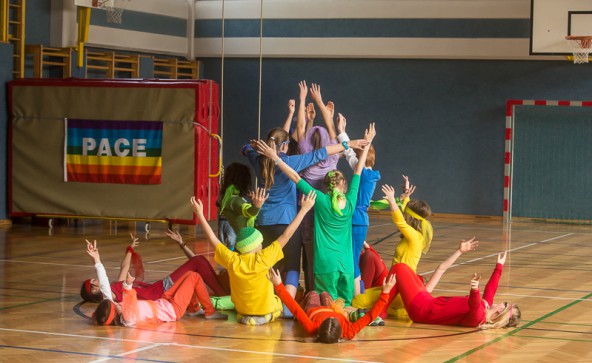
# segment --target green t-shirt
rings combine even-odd
[[[346,204],[342,211],[342,216],[339,215],[332,209],[331,196],[315,189],[302,179],[297,184],[297,188],[305,194],[312,190],[317,194],[314,210],[315,219],[314,222],[314,270],[315,274],[322,274],[336,272],[353,273],[352,230],[352,218],[356,205],[360,180],[360,175],[355,174],[352,178],[348,192],[346,194]]]

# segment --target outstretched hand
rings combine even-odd
[[[473,278],[472,278],[470,283],[472,291],[473,290],[478,290],[479,288],[479,284],[481,277],[480,275],[479,277],[477,273],[474,273]]]
[[[320,85],[318,85],[314,83],[311,84],[310,92],[312,99],[319,104],[322,103],[321,89]]]
[[[100,255],[97,247],[97,243],[95,239],[93,243],[89,242],[91,241],[85,240],[87,244],[87,248],[86,251],[89,255],[93,261],[94,264],[99,263],[100,263]]]
[[[282,282],[281,276],[279,272],[279,270],[274,270],[272,267],[269,271],[268,275],[267,273],[267,278],[271,281],[274,286],[277,286],[281,284]]]
[[[250,196],[252,200],[252,205],[257,208],[261,208],[262,206],[269,196],[264,188],[257,188],[256,191],[250,193]]]
[[[190,205],[194,212],[197,216],[202,216],[203,218],[203,204],[201,200],[200,199],[196,199],[193,195],[190,199]]]
[[[340,113],[338,113],[336,129],[339,134],[343,133],[346,131],[346,127],[347,123],[346,118]]]
[[[313,208],[317,196],[315,192],[311,190],[308,194],[309,195],[302,195],[301,200],[301,209],[303,209],[303,208],[307,211]]]
[[[368,141],[367,141],[363,139],[358,139],[360,140],[350,140],[348,143],[349,147],[355,149],[363,149],[367,144],[368,146]]]
[[[462,240],[460,241],[458,250],[462,253],[473,251],[478,247],[479,240],[478,242],[474,236],[468,240]]]
[[[304,102],[308,93],[308,89],[305,81],[304,80],[299,82],[299,88],[300,92],[299,94],[300,102]]]
[[[275,149],[275,144],[272,140],[272,145],[270,146],[262,140],[258,140],[256,144],[256,150],[258,154],[265,156],[275,161],[275,160],[279,158]]]
[[[294,99],[290,99],[288,102],[288,108],[289,114],[294,114],[295,112],[295,101]]]
[[[376,135],[375,123],[370,123],[368,128],[365,130],[364,139],[369,143],[371,143]]]
[[[306,112],[307,120],[311,122],[313,122],[316,116],[316,113],[315,108],[313,103],[312,102],[308,104],[306,108]]]
[[[183,246],[184,244],[183,239],[181,235],[178,231],[174,231],[170,229],[165,232],[165,234],[166,236],[175,241],[180,245],[178,246]]]
[[[386,184],[382,186],[382,192],[384,193],[384,197],[383,198],[387,200],[387,201],[391,206],[396,203],[395,196],[395,189],[391,186]]]
[[[130,246],[132,249],[138,247],[140,243],[138,238],[131,233],[130,232],[130,236],[132,240],[132,242]]]
[[[384,293],[389,293],[396,283],[396,274],[392,274],[388,276],[383,280],[382,291]]]
[[[506,260],[507,255],[507,251],[505,251],[498,254],[497,263],[504,265]]]

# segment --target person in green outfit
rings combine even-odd
[[[328,192],[326,194],[312,187],[299,176],[297,172],[279,158],[274,148],[261,141],[257,141],[257,152],[273,160],[276,165],[295,183],[298,189],[306,195],[311,191],[316,192],[317,200],[314,207],[315,218],[314,227],[314,262],[315,290],[319,292],[326,291],[335,299],[342,298],[348,306],[353,296],[354,278],[352,244],[352,218],[356,205],[361,172],[366,160],[371,143],[376,134],[373,122],[366,131],[364,138],[368,143],[364,148],[348,189],[344,175],[339,170],[333,170],[327,173],[324,182]]]

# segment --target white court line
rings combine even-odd
[[[145,262],[147,264],[154,263],[158,263],[163,262],[170,261],[174,260],[187,258],[186,256],[182,256],[180,257],[176,257],[165,259],[158,260]],[[214,253],[213,251],[211,252],[196,254],[194,255],[199,256],[210,255]]]
[[[25,333],[49,335],[76,338],[96,339],[103,340],[121,342],[127,342],[144,343],[149,344],[151,348],[156,345],[161,346],[176,346],[190,348],[211,350],[231,352],[244,353],[260,355],[267,355],[287,357],[306,358],[321,360],[327,360],[347,362],[375,363],[375,361],[365,361],[349,359],[341,359],[332,357],[309,356],[266,352],[262,352],[247,350],[224,348],[183,344],[171,343],[155,343],[151,341],[138,340],[90,336],[75,334],[58,333],[38,331],[15,329],[0,328],[0,331]]]
[[[145,347],[136,349],[118,354],[115,355],[115,357],[124,357],[127,355],[150,349],[161,346],[164,344],[157,343]],[[90,363],[95,363],[104,362],[113,359],[112,357],[106,357],[100,359],[89,362]]]
[[[573,235],[575,233],[569,233],[560,236],[554,237],[536,242],[531,243],[526,245],[507,250],[507,252],[511,252],[519,250],[524,248],[533,246],[539,244],[566,237]],[[499,252],[491,254],[477,258],[472,259],[467,261],[451,265],[449,268],[451,268],[463,265],[482,260],[489,258],[493,256],[497,256]],[[418,275],[424,275],[433,273],[435,270],[424,272]]]

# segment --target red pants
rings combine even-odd
[[[377,252],[373,248],[368,248],[361,255],[359,261],[359,265],[361,273],[361,278],[366,289],[378,286],[382,286],[384,278],[386,277],[388,271],[384,263]]]
[[[192,271],[198,273],[206,284],[213,292],[213,296],[225,296],[230,294],[230,291],[225,288],[218,277],[209,261],[204,256],[194,256],[187,261],[173,272],[170,276],[174,284],[187,272]]]
[[[162,298],[168,300],[172,305],[175,311],[177,319],[180,319],[184,314],[186,310],[193,312],[199,310],[199,303],[203,307],[206,316],[216,313],[216,311],[210,300],[210,297],[202,278],[198,273],[189,271],[183,274],[180,278],[176,279],[174,284],[169,290],[164,293]]]
[[[390,292],[388,301],[380,315],[380,317],[384,319],[388,316],[388,308],[398,293],[400,293],[406,308],[410,304],[418,293],[426,290],[422,276],[418,275],[407,265],[403,263],[399,263],[392,266],[388,274],[388,276],[396,273],[396,283]]]

